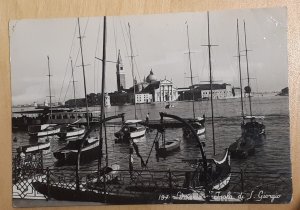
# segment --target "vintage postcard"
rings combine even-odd
[[[286,8],[266,8],[192,13],[164,14],[137,16],[67,18],[63,19],[11,20],[9,25],[12,87],[12,181],[12,190],[13,205],[17,207],[120,204],[201,203],[289,203],[292,197],[292,191],[289,125],[287,47],[287,21]]]

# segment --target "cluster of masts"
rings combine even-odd
[[[71,143],[65,147],[54,153],[54,156],[58,159],[65,159],[68,154],[70,158],[77,160],[76,169],[76,192],[71,192],[70,188],[70,193],[76,193],[80,190],[79,177],[81,154],[90,155],[93,151],[98,157],[98,170],[99,176],[103,172],[105,178],[108,165],[108,153],[105,122],[112,119],[121,118],[124,123],[124,115],[105,117],[104,102],[105,94],[102,94],[101,113],[98,126],[99,128],[100,125],[99,138],[88,136],[95,127],[96,126],[90,126],[88,114],[88,109],[87,98],[86,100],[87,128],[84,128],[84,137],[77,140],[75,144]],[[205,194],[208,193],[208,186],[211,185],[213,190],[220,190],[228,184],[230,179],[230,163],[228,154],[228,150],[221,161],[209,160],[207,159],[200,141],[198,131],[202,131],[205,132],[204,125],[204,121],[196,121],[194,106],[193,103],[193,121],[189,123],[177,116],[164,113],[160,113],[161,118],[160,121],[163,126],[163,118],[166,117],[172,118],[183,123],[187,129],[189,129],[193,137],[199,145],[203,163],[198,165],[198,167],[203,167],[204,173],[203,180],[198,180],[199,182],[203,181],[204,185],[201,190],[205,189]],[[232,148],[232,153],[245,152],[240,150],[242,143],[249,138],[255,138],[264,135],[264,126],[261,124],[257,124],[252,118],[252,110],[250,106],[251,122],[242,125],[242,132],[243,130],[242,140],[236,141]],[[116,137],[124,138],[124,136],[128,137],[130,141],[138,135],[145,135],[145,128],[137,125],[138,122],[135,108],[135,120],[125,122],[121,131],[116,133]],[[212,128],[213,148],[215,156],[215,143],[214,122],[212,80],[211,47],[216,46],[211,44],[209,22],[209,13],[207,13],[208,33],[208,44],[203,46],[208,47],[209,61],[210,93]],[[102,60],[102,93],[106,92],[105,91],[106,50],[106,17],[104,17],[103,34],[103,52],[101,62]],[[250,95],[251,91],[249,77],[248,60],[247,56],[246,31],[245,34],[245,48],[247,64],[248,86],[244,89],[248,93],[250,105],[251,104],[251,100]],[[84,82],[84,86],[86,86],[85,81],[84,61],[83,57],[79,19],[78,18],[79,34]],[[238,44],[238,57],[240,77],[240,83],[242,88],[241,78],[240,51],[238,20],[237,22]],[[187,31],[189,55],[190,64],[191,82],[193,87],[193,78],[191,62],[188,25],[187,26]],[[105,168],[101,167],[103,138],[105,142]],[[132,50],[131,38],[130,37],[131,53],[132,75],[134,79],[133,59],[134,57]],[[51,107],[51,90],[49,56],[48,59],[49,82],[50,102]],[[178,141],[174,141],[169,146],[171,149],[175,147],[179,144]],[[246,119],[243,109],[243,97],[241,93],[242,111],[242,117]],[[162,127],[160,131],[164,139],[164,127]],[[40,181],[37,186],[43,187],[44,183]],[[208,167],[217,169],[214,171],[208,171]],[[209,176],[214,179],[211,184],[208,178]],[[72,72],[73,83],[74,85],[74,76]],[[130,25],[128,23],[129,31],[130,35]],[[78,148],[79,149],[74,149],[74,145]],[[86,87],[85,88],[85,98],[86,96]],[[49,193],[49,186],[47,186],[48,191]],[[75,89],[74,91],[74,99],[75,97]],[[167,150],[167,146],[163,149]],[[245,29],[245,22],[244,24],[244,31]],[[50,129],[48,132],[52,133]],[[72,132],[67,130],[66,132]],[[219,177],[221,175],[225,177]]]

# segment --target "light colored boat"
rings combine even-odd
[[[38,143],[33,145],[21,146],[17,149],[19,152],[28,153],[33,153],[43,150],[48,150],[50,147],[50,142],[49,140],[43,143]]]
[[[180,148],[180,142],[182,142],[178,139],[173,139],[175,140],[168,140],[163,143],[158,149],[158,154],[161,155],[167,155],[167,154],[176,150]]]
[[[40,125],[35,125],[29,126],[28,131],[29,135],[32,137],[37,137],[37,138],[49,136],[53,135],[57,135],[60,131],[60,127],[55,124],[44,124]]]
[[[60,138],[61,139],[65,139],[70,140],[68,139],[79,137],[83,137],[83,136],[85,133],[85,128],[83,127],[79,127],[72,125],[69,126],[61,128],[61,132],[58,134]]]
[[[143,120],[127,120],[124,124],[124,125],[119,131],[115,133],[115,137],[121,140],[129,141],[130,139],[134,139],[139,138],[145,136],[146,132],[146,127],[139,124]]]

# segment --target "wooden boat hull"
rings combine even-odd
[[[240,146],[240,143],[241,139],[238,139],[236,142],[232,143],[229,147],[229,151],[231,155],[232,158],[236,158],[243,159],[247,158],[249,156],[253,155],[255,152],[255,144],[252,142],[246,142],[245,145]],[[250,141],[252,141],[251,138]]]
[[[202,145],[205,146],[206,141],[204,140],[206,140],[205,136],[206,132],[206,129],[203,125],[201,128],[197,129],[196,128],[196,132],[200,140]],[[184,138],[189,139],[193,138],[192,134],[190,130],[186,128],[183,128],[183,134]]]
[[[61,139],[75,138],[76,137],[83,136],[85,132],[85,129],[83,128],[81,129],[80,129],[72,131],[61,132],[58,134]]]
[[[130,138],[132,139],[139,138],[145,136],[146,132],[146,128],[144,127],[139,130],[134,132],[130,132]]]
[[[137,139],[145,136],[146,132],[146,128],[143,126],[139,126],[141,127],[138,127],[136,131],[130,131],[132,132],[124,130],[124,128],[123,128],[119,131],[116,133],[115,134],[116,139],[117,137],[117,141],[124,141],[128,142],[130,139],[134,140],[132,139]]]
[[[49,142],[42,143],[38,143],[34,145],[30,145],[18,147],[20,148],[18,149],[25,153],[34,153],[38,152],[42,150],[48,150],[50,147],[50,142],[48,141]]]
[[[60,132],[60,128],[55,128],[53,129],[44,131],[34,132],[29,132],[30,137],[35,138],[39,138],[49,136],[58,135]]]
[[[80,161],[85,162],[86,162],[97,159],[100,153],[100,150],[99,141],[98,141],[93,144],[87,147],[83,148],[81,153],[81,157]],[[76,163],[77,161],[78,150],[75,149],[71,150],[65,150],[63,149],[53,153],[54,156],[58,161],[72,163]]]

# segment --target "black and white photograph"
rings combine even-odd
[[[292,181],[290,151],[290,131],[287,44],[287,9],[283,7],[273,8],[229,10],[126,16],[112,16],[10,20],[9,28],[12,102],[12,198],[14,207],[22,207],[82,205],[139,204],[198,204],[213,203],[247,204],[251,203],[268,204],[290,203],[292,196]]]

